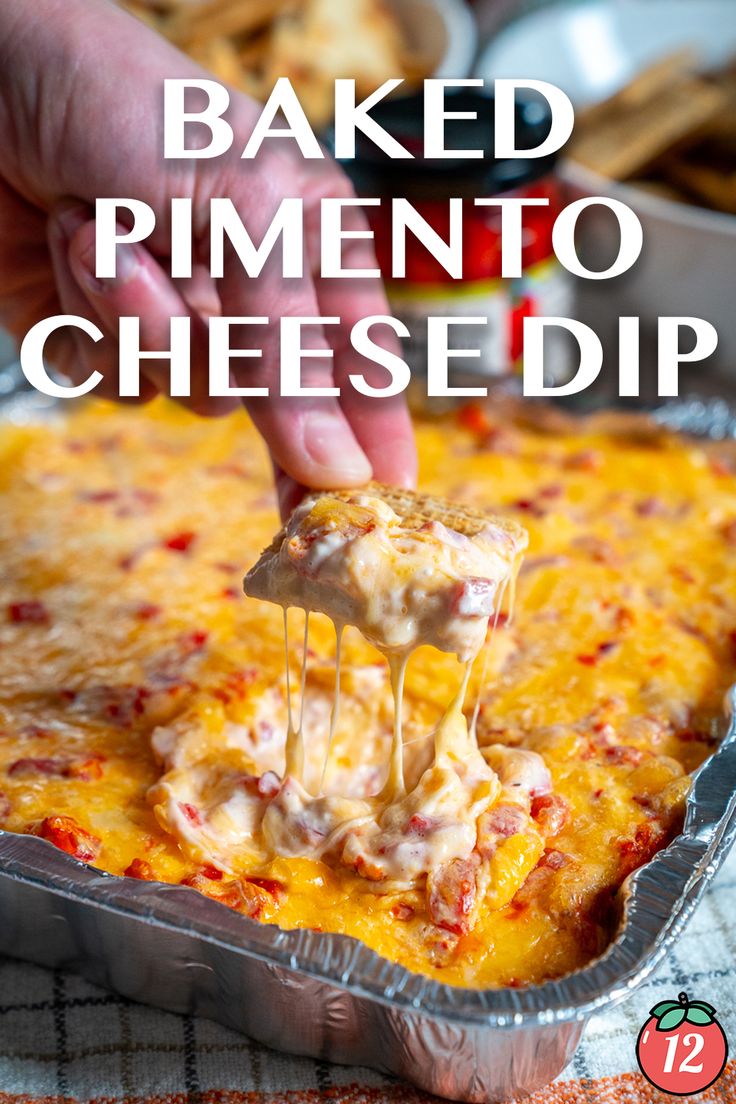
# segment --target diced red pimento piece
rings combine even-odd
[[[538,492],[540,497],[547,499],[555,499],[561,497],[564,493],[564,485],[560,483],[552,483],[540,488]]]
[[[6,772],[9,777],[34,775],[63,776],[67,773],[69,766],[68,760],[45,758],[24,757],[15,761],[8,766]]]
[[[253,667],[232,671],[226,676],[222,684],[212,689],[211,694],[224,704],[228,704],[233,700],[244,700],[248,689],[258,677],[258,668]]]
[[[95,781],[101,779],[103,775],[103,764],[105,760],[103,756],[97,755],[87,759],[70,763],[66,772],[67,777],[79,779],[83,781]]]
[[[124,876],[146,881],[155,881],[156,879],[153,869],[150,863],[145,860],[135,857],[124,871]]]
[[[581,654],[576,657],[578,662],[584,665],[591,666],[595,666],[601,658],[615,650],[619,645],[618,641],[604,641],[597,645],[595,652],[591,654]]]
[[[326,535],[326,530],[319,528],[303,534],[297,534],[290,538],[287,547],[289,558],[297,562],[303,560],[310,553],[312,546]]]
[[[637,827],[633,838],[619,840],[620,861],[619,876],[624,877],[651,859],[663,845],[667,837],[667,832],[661,823],[649,820]]]
[[[262,877],[246,876],[244,880],[248,883],[262,889],[273,897],[277,901],[282,900],[286,892],[286,888],[283,883],[275,879],[266,878]]]
[[[493,430],[493,425],[484,409],[479,405],[470,403],[463,406],[459,411],[457,415],[458,424],[463,428],[480,438],[486,438]]]
[[[268,902],[272,900],[261,887],[255,885],[244,879],[225,880],[215,881],[204,876],[202,872],[198,871],[183,878],[180,884],[197,890],[205,896],[254,919],[258,919]]]
[[[502,838],[508,838],[522,830],[526,826],[527,820],[525,811],[519,806],[512,804],[500,803],[482,815],[482,827],[486,832],[490,832]]]
[[[424,838],[431,829],[436,826],[436,821],[429,817],[423,814],[418,813],[412,815],[407,822],[405,830],[407,834]]]
[[[467,859],[455,859],[429,874],[427,880],[427,907],[430,918],[438,927],[457,935],[466,934],[470,929],[477,893],[476,874],[479,858],[476,854]]]
[[[197,890],[204,895],[238,911],[243,903],[243,896],[241,892],[239,882],[235,881],[214,880],[209,878],[201,871],[197,871],[182,878],[180,884]]]
[[[378,882],[383,880],[385,876],[384,871],[376,864],[371,862],[366,856],[359,854],[354,861],[353,865],[356,873],[370,881]]]
[[[533,798],[531,805],[531,814],[540,826],[547,837],[556,836],[563,829],[570,817],[570,807],[566,800],[559,795],[549,794]]]
[[[136,549],[118,559],[117,564],[121,571],[127,572],[132,571],[138,561],[147,550],[147,546]]]
[[[565,853],[555,849],[547,849],[538,862],[538,867],[553,870],[560,870],[570,862],[570,856]]]
[[[75,778],[85,781],[96,780],[102,777],[104,757],[100,756],[94,756],[84,760],[71,760],[62,759],[25,757],[17,760],[8,766],[7,773],[9,777],[40,775]]]
[[[399,902],[391,907],[391,913],[394,918],[403,922],[407,922],[412,919],[415,914],[414,908],[410,905],[403,902]]]
[[[153,603],[143,602],[136,609],[134,615],[138,620],[146,622],[153,620],[159,617],[163,611],[161,606]]]
[[[490,617],[494,611],[495,585],[491,580],[480,578],[468,578],[458,585],[452,600],[452,613],[462,617]]]
[[[97,857],[102,845],[101,839],[81,827],[73,817],[64,815],[53,815],[46,818],[33,830],[33,834],[47,840],[66,853],[83,862],[91,862]]]
[[[516,509],[533,517],[541,518],[545,516],[546,510],[539,504],[532,499],[522,498],[514,501],[511,505]]]
[[[104,692],[104,716],[118,727],[130,727],[135,723],[136,719],[144,715],[151,692],[146,686],[134,686],[123,685],[119,686],[108,686],[99,688]]]
[[[205,630],[191,630],[193,631],[180,635],[178,642],[178,646],[182,653],[186,656],[192,655],[204,648],[209,638],[209,633]]]
[[[162,543],[163,547],[168,550],[180,553],[187,553],[196,538],[196,533],[189,531],[183,531],[165,539]]]
[[[257,788],[258,793],[261,797],[268,798],[273,798],[280,792],[282,783],[278,775],[272,771],[267,771],[258,779]]]
[[[478,822],[477,848],[482,858],[491,858],[497,849],[500,842],[524,830],[528,824],[528,818],[525,810],[519,806],[508,803],[500,803],[481,815]]]
[[[639,517],[654,517],[664,515],[667,511],[666,504],[659,496],[648,496],[638,502],[635,506],[635,511]]]
[[[276,796],[280,791],[282,787],[282,782],[278,775],[272,771],[267,771],[261,777],[248,774],[242,774],[241,784],[248,793],[261,798],[270,799]]]
[[[210,864],[205,864],[201,869],[202,876],[212,881],[221,881],[223,877],[223,872],[218,868]]]
[[[178,802],[178,808],[188,822],[197,827],[201,827],[203,824],[203,820],[199,810],[192,804],[184,802]]]
[[[376,527],[376,522],[372,515],[365,511],[336,516],[325,516],[325,509],[318,503],[304,520],[301,529],[285,544],[289,558],[302,573],[309,573],[312,565],[303,563],[310,555],[315,544],[337,533],[346,544],[374,531]]]
[[[98,504],[103,504],[110,503],[117,500],[119,496],[119,492],[113,489],[100,489],[102,490],[83,492],[80,496],[83,501]]]
[[[570,470],[590,472],[598,472],[603,466],[604,458],[602,453],[598,450],[590,448],[570,454],[564,462],[564,466]]]
[[[626,745],[614,745],[605,749],[605,756],[611,762],[616,764],[638,766],[646,756],[645,752],[635,747]]]
[[[11,603],[7,606],[8,620],[14,624],[30,624],[45,625],[50,622],[50,615],[45,605],[40,600],[28,600]]]

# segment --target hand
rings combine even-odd
[[[283,510],[293,503],[296,483],[314,487],[359,485],[371,478],[408,485],[416,479],[416,458],[409,416],[402,400],[369,400],[357,394],[347,381],[350,373],[361,372],[377,387],[385,383],[383,371],[357,357],[346,338],[358,317],[389,313],[377,281],[327,281],[311,276],[285,283],[270,264],[256,281],[247,279],[236,257],[228,259],[224,279],[215,284],[205,271],[210,197],[229,195],[257,241],[284,196],[304,197],[308,250],[315,233],[321,197],[350,195],[350,184],[334,162],[305,162],[288,147],[265,150],[256,161],[241,161],[240,156],[259,109],[250,99],[233,91],[228,120],[236,136],[232,153],[212,161],[165,162],[162,154],[163,79],[207,75],[148,28],[106,0],[35,0],[31,6],[0,0],[0,132],[7,136],[0,161],[0,321],[20,338],[40,319],[59,313],[81,314],[100,325],[108,339],[98,344],[66,330],[51,352],[54,363],[76,383],[97,369],[106,377],[95,393],[117,398],[114,344],[120,315],[140,316],[142,348],[167,349],[171,315],[190,314],[192,329],[192,397],[186,404],[203,415],[232,410],[238,399],[211,399],[207,394],[207,317],[213,314],[267,316],[272,319],[257,368],[233,368],[237,384],[271,387],[273,398],[247,401],[248,409],[272,453]],[[334,363],[312,361],[304,379],[311,386],[341,385],[341,398],[283,399],[278,396],[278,319],[286,315],[339,315],[344,323],[334,342]],[[93,201],[102,196],[136,197],[156,211],[157,229],[146,245],[119,245],[116,280],[100,281],[94,275]],[[192,196],[197,239],[195,279],[183,283],[168,277],[170,198]],[[141,401],[168,389],[168,371],[156,362],[143,362]],[[375,267],[368,242],[353,242],[350,267]],[[328,348],[328,336],[321,334],[316,347]]]

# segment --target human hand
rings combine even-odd
[[[241,161],[239,155],[260,109],[246,97],[233,91],[228,120],[236,136],[232,153],[215,160],[172,162],[163,159],[162,127],[163,79],[207,76],[196,65],[139,22],[105,0],[39,0],[28,6],[0,0],[0,132],[8,136],[0,163],[0,319],[18,338],[41,319],[59,313],[87,316],[104,330],[107,340],[96,344],[67,330],[50,351],[55,364],[76,383],[98,370],[106,377],[95,393],[118,397],[115,344],[119,317],[140,316],[142,348],[168,349],[172,315],[191,316],[192,397],[186,404],[201,414],[224,413],[238,404],[238,399],[211,399],[207,393],[207,317],[215,313],[271,317],[258,367],[233,368],[239,386],[270,386],[274,396],[246,403],[272,454],[283,510],[293,503],[296,483],[314,487],[359,485],[371,478],[411,485],[417,472],[411,424],[402,399],[367,399],[346,384],[350,373],[360,372],[375,386],[384,385],[383,370],[357,356],[346,337],[358,318],[389,313],[376,281],[327,281],[311,275],[285,283],[275,265],[267,265],[259,280],[248,280],[235,256],[229,258],[223,279],[215,284],[205,272],[210,198],[229,195],[257,241],[285,196],[304,198],[308,253],[323,196],[349,196],[351,186],[332,161],[307,162],[286,148],[265,150],[256,161]],[[335,362],[310,360],[303,374],[306,386],[343,386],[340,398],[279,398],[277,391],[279,317],[340,315],[343,324],[333,342]],[[140,198],[155,210],[158,226],[146,245],[119,245],[116,280],[95,278],[93,205],[97,196]],[[196,272],[193,281],[172,281],[166,271],[170,253],[169,206],[172,196],[193,199]],[[141,400],[168,389],[168,372],[159,361],[142,366]],[[350,267],[375,268],[368,241],[353,242]],[[315,333],[316,348],[329,348],[328,336]]]

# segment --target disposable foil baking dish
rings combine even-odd
[[[724,737],[716,752],[694,776],[683,833],[628,880],[621,894],[621,919],[616,939],[600,959],[564,979],[524,989],[473,991],[447,986],[392,964],[350,937],[307,931],[288,932],[252,921],[184,886],[165,886],[110,876],[79,863],[39,838],[0,832],[0,952],[51,967],[73,970],[132,999],[171,1010],[209,1017],[274,1048],[342,1063],[370,1066],[405,1079],[440,1096],[463,1101],[502,1101],[527,1094],[551,1081],[571,1059],[590,1015],[624,999],[657,965],[680,934],[736,837],[736,723],[724,717]],[[689,401],[668,404],[658,415],[661,422],[709,436],[735,436],[736,421],[726,403]],[[45,405],[37,396],[23,397],[0,376],[10,393],[0,408],[14,418],[37,417]],[[736,698],[732,692],[726,713],[731,717]]]

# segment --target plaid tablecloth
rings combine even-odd
[[[70,975],[7,960],[0,962],[0,1104],[78,1104],[315,1104],[329,1101],[350,1104],[420,1104],[431,1098],[377,1073],[281,1055],[207,1021],[165,1013],[133,1004]],[[530,1099],[535,1104],[650,1104],[675,1100],[656,1091],[636,1070],[634,1043],[651,1006],[684,990],[715,1005],[726,1034],[736,1044],[736,851],[724,867],[679,944],[656,973],[625,1005],[592,1020],[573,1062],[557,1082]],[[736,1102],[736,1065],[733,1061],[716,1084],[696,1098],[702,1102]]]

